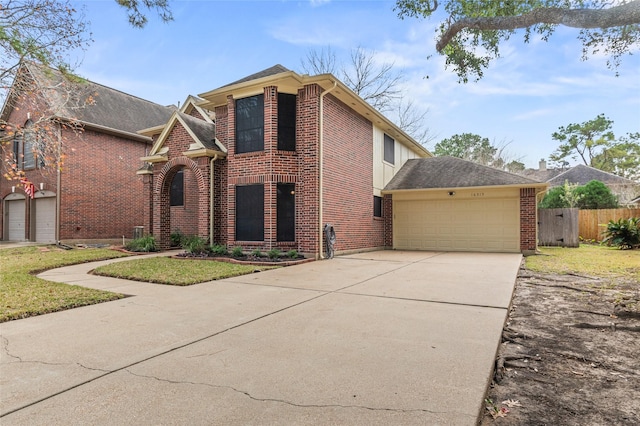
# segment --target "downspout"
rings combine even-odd
[[[323,253],[322,246],[323,232],[324,234],[323,225],[323,162],[324,122],[323,117],[324,103],[323,101],[325,96],[337,87],[337,81],[334,81],[334,86],[320,94],[319,129],[319,189],[319,204],[318,208],[319,216],[318,243],[317,247],[318,247],[319,258],[324,259],[325,257]]]
[[[209,194],[210,202],[210,221],[209,240],[209,244],[212,245],[214,241],[213,242],[214,232],[214,163],[218,158],[218,154],[215,154],[210,161],[210,190]]]
[[[60,217],[61,211],[61,198],[62,194],[61,187],[61,163],[60,165],[61,157],[61,130],[62,129],[58,128],[58,153],[57,163],[56,184],[57,188],[56,189],[57,193],[56,200],[56,207],[55,230],[55,239],[58,244],[60,241],[60,225],[61,221]]]

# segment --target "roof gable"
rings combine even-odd
[[[279,74],[284,73],[290,72],[292,71],[279,64],[273,66],[258,72],[245,77],[223,86],[221,87],[225,87],[234,85],[259,79],[261,78],[268,77]]]
[[[470,161],[448,156],[439,157],[412,159],[408,160],[387,185],[383,191],[456,188],[469,187],[504,186],[542,187],[547,185],[515,174],[474,163]]]

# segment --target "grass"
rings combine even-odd
[[[100,275],[161,284],[184,286],[220,279],[228,278],[274,268],[273,266],[260,266],[236,264],[208,260],[176,259],[165,257],[154,257],[156,258],[139,259],[111,264],[97,268],[94,273]]]
[[[636,250],[620,250],[612,247],[593,245],[580,245],[579,248],[540,247],[542,255],[536,256],[530,256],[526,258],[526,267],[534,272],[564,274],[571,273],[599,277],[624,277],[640,282],[640,252]]]
[[[125,295],[48,281],[37,278],[34,274],[46,270],[69,265],[126,256],[126,254],[106,249],[85,249],[63,250],[53,247],[33,247],[0,250],[0,322],[29,317],[123,298]]]

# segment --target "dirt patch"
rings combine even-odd
[[[494,379],[487,395],[487,409],[480,425],[640,425],[640,283],[611,278],[598,278],[570,275],[536,274],[521,267],[517,282],[512,307],[503,335],[503,342],[499,350]]]

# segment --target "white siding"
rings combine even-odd
[[[374,195],[381,196],[381,191],[400,169],[407,160],[422,157],[407,146],[396,140],[394,144],[395,164],[391,165],[383,160],[384,156],[384,131],[374,126],[373,131],[373,181]]]

